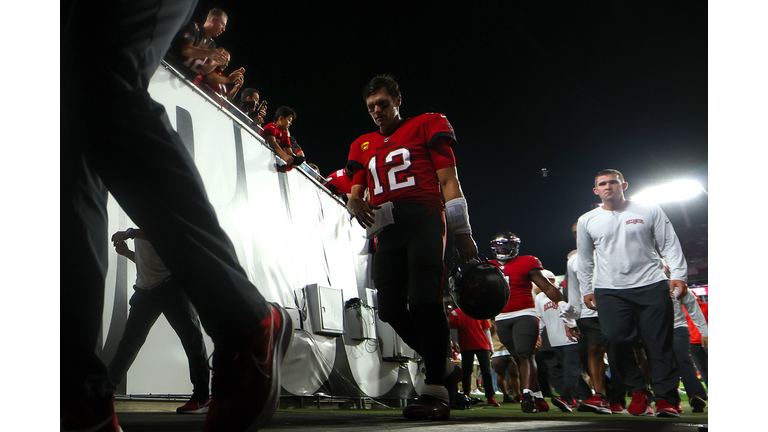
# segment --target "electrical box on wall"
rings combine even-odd
[[[336,288],[320,286],[316,284],[312,284],[305,287],[305,291],[307,302],[308,312],[314,333],[319,335],[338,336],[344,333],[344,305],[342,291]]]
[[[380,342],[382,359],[386,361],[420,360],[420,356],[413,349],[408,346],[389,324],[382,321],[378,318],[378,312],[376,312],[376,322],[377,334]]]
[[[376,339],[376,319],[375,310],[371,307],[360,303],[359,299],[353,299],[358,301],[353,305],[348,305],[345,309],[345,323],[347,336],[353,340],[365,340]]]

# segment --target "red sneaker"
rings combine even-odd
[[[61,423],[60,427],[62,432],[123,432],[119,426],[114,408],[114,397],[109,398],[91,405],[82,402],[66,401],[62,401],[60,412],[61,418]]]
[[[500,407],[502,405],[496,401],[495,397],[491,397],[487,399],[487,405],[490,406]]]
[[[580,412],[591,412],[599,414],[611,414],[610,405],[601,394],[595,394],[587,400],[582,401],[579,405],[577,409]]]
[[[269,303],[270,313],[260,324],[259,328],[243,340],[214,341],[213,362],[212,366],[213,376],[211,387],[212,395],[203,431],[208,432],[225,432],[254,431],[264,426],[272,417],[279,404],[280,380],[280,367],[293,335],[293,327],[291,318],[283,308],[275,303]]]
[[[670,417],[679,418],[680,415],[673,405],[662,399],[655,401],[656,409],[656,417]]]
[[[539,399],[540,398],[535,398],[535,407],[538,412],[548,412],[550,408],[548,404],[543,398]]]
[[[628,414],[626,407],[622,404],[618,402],[616,403],[610,404],[610,410],[612,414]]]
[[[675,406],[675,410],[680,414],[684,413],[683,407],[682,406],[681,401],[678,401],[676,405]]]
[[[557,397],[552,397],[551,400],[552,404],[558,408],[563,412],[573,412],[569,405],[566,401],[561,398]]]
[[[198,414],[207,413],[209,409],[210,402],[210,398],[203,403],[191,398],[187,403],[182,406],[177,408],[176,412],[180,414]]]
[[[647,415],[648,408],[650,405],[650,399],[651,395],[649,391],[636,391],[632,393],[632,398],[629,406],[627,410],[630,414],[635,415]]]

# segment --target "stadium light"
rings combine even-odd
[[[644,190],[637,194],[631,197],[632,201],[639,202],[656,204],[675,201],[684,201],[695,197],[702,193],[708,194],[703,188],[700,183],[690,180],[679,180],[664,185],[652,187]]]

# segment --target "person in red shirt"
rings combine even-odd
[[[326,177],[324,186],[332,193],[335,195],[341,196],[346,202],[350,196],[352,183],[352,171],[347,167],[338,170]]]
[[[491,241],[491,247],[497,259],[489,261],[500,267],[510,285],[510,297],[508,303],[496,318],[497,330],[500,339],[510,352],[516,353],[519,359],[522,394],[521,408],[524,413],[535,413],[549,409],[538,386],[537,379],[537,365],[534,358],[536,344],[539,334],[539,324],[533,294],[533,282],[551,300],[557,304],[561,318],[571,313],[575,319],[572,309],[563,299],[558,289],[542,274],[543,266],[536,256],[518,256],[521,239],[513,233],[508,231],[497,234]],[[571,332],[579,332],[575,328],[575,320],[572,321]]]
[[[296,116],[296,112],[292,109],[286,106],[282,106],[277,108],[275,115],[275,121],[264,126],[263,130],[260,134],[280,158],[284,160],[288,165],[297,166],[306,160],[302,157],[293,153],[289,129]]]
[[[474,367],[474,358],[477,358],[479,364],[485,391],[488,406],[500,406],[495,397],[490,357],[492,348],[492,342],[490,330],[490,324],[488,320],[476,320],[469,317],[459,308],[455,308],[449,315],[449,326],[454,344],[454,349],[461,354],[461,368],[463,372],[462,386],[464,395],[470,397],[472,374]]]
[[[407,419],[429,419],[444,420],[450,418],[450,407],[460,371],[449,359],[450,339],[448,324],[442,301],[445,270],[443,262],[446,224],[453,234],[456,260],[462,264],[478,257],[477,247],[471,233],[466,202],[459,183],[452,147],[456,141],[454,130],[445,115],[431,112],[411,118],[401,118],[400,109],[402,99],[399,86],[390,76],[378,76],[365,86],[363,96],[369,113],[378,127],[377,131],[360,136],[351,145],[347,164],[354,174],[348,208],[358,221],[377,242],[372,267],[373,280],[378,292],[379,317],[390,324],[406,343],[423,357],[425,368],[425,384],[418,399],[404,409],[403,414]],[[367,188],[370,198],[363,198]]]
[[[690,332],[690,350],[696,367],[700,372],[702,381],[708,386],[708,337],[702,337],[698,329],[689,316],[687,310],[684,309]],[[706,320],[708,321],[708,303],[703,301],[697,295],[697,302]]]

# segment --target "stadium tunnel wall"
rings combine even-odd
[[[222,226],[233,242],[240,262],[250,279],[268,301],[277,302],[289,310],[296,328],[292,344],[283,365],[282,394],[286,396],[383,397],[394,399],[415,398],[417,384],[424,380],[417,355],[401,342],[389,326],[375,318],[375,296],[368,266],[370,259],[365,232],[351,217],[343,203],[321,185],[322,179],[304,165],[285,173],[276,169],[277,157],[261,137],[241,120],[243,113],[232,113],[187,80],[169,64],[163,63],[150,81],[149,92],[156,101],[164,105],[171,124],[180,134],[198,167],[208,195]],[[116,394],[133,397],[190,395],[192,390],[186,356],[179,339],[162,315],[152,329],[144,345]],[[106,279],[101,358],[108,364],[122,336],[136,276],[135,265],[113,251],[109,256],[109,266]],[[110,194],[108,204],[109,234],[135,226]],[[331,294],[321,306],[313,305],[312,297],[318,289]],[[209,356],[213,351],[213,343],[204,333]],[[333,316],[324,316],[323,310],[331,310]]]

